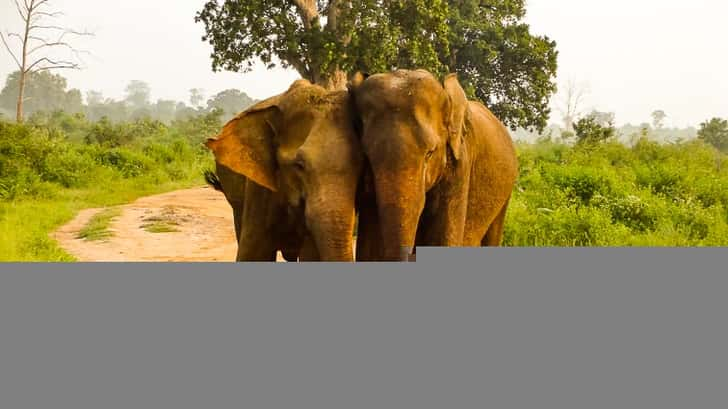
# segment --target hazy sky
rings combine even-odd
[[[616,112],[617,123],[650,121],[650,113],[657,108],[668,113],[667,126],[695,125],[712,116],[728,117],[728,26],[723,22],[728,14],[728,3],[723,0],[613,0],[609,2],[593,0],[529,0],[527,19],[535,33],[547,35],[556,41],[559,52],[559,84],[570,78],[589,85],[589,93],[584,107]],[[136,79],[148,82],[152,88],[152,97],[187,101],[190,87],[204,88],[207,96],[227,88],[239,88],[255,98],[263,98],[283,90],[299,75],[291,71],[258,69],[250,73],[212,73],[209,56],[211,48],[199,38],[203,33],[203,25],[194,23],[194,16],[205,0],[52,0],[56,7],[67,14],[60,20],[75,28],[86,28],[96,33],[95,37],[79,43],[79,47],[92,51],[93,56],[85,58],[87,68],[82,71],[63,71],[71,87],[79,88],[84,92],[90,89],[101,90],[106,97],[122,98],[127,82]],[[0,30],[17,30],[20,25],[11,0],[0,0]],[[0,51],[0,79],[16,68],[3,47]],[[555,107],[559,106],[560,94],[552,100]],[[551,120],[559,120],[557,111]]]

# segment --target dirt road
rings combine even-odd
[[[234,261],[237,249],[230,207],[222,194],[207,186],[175,191],[141,198],[131,204],[120,206],[121,214],[113,219],[109,227],[112,236],[106,239],[93,241],[77,238],[79,231],[84,228],[92,217],[104,209],[87,209],[81,212],[71,221],[52,234],[63,249],[81,261]],[[154,230],[154,226],[166,228]]]

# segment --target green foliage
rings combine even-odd
[[[537,36],[530,33],[530,27],[522,21],[526,13],[526,2],[522,0],[501,0],[484,2],[479,0],[447,1],[450,6],[448,20],[450,53],[441,52],[440,57],[450,71],[458,73],[470,95],[482,101],[500,118],[513,129],[517,127],[534,128],[540,131],[546,127],[550,112],[549,101],[556,89],[554,79],[557,69],[557,58],[556,43],[545,36]]]
[[[473,0],[366,0],[354,2],[272,0],[208,0],[196,16],[196,21],[204,24],[206,34],[202,41],[207,41],[214,47],[211,56],[213,70],[249,71],[259,59],[271,68],[277,59],[283,66],[295,68],[302,77],[324,85],[339,69],[348,72],[359,70],[371,73],[387,71],[397,68],[424,68],[438,75],[456,71],[470,96],[481,100],[508,125],[544,129],[549,112],[549,98],[556,90],[554,80],[557,64],[556,44],[546,37],[534,36],[524,21],[526,3],[522,0],[498,0],[485,2]]]
[[[507,215],[504,244],[511,246],[724,246],[728,244],[728,170],[716,166],[714,149],[701,141],[661,145],[642,138],[633,148],[612,141],[600,144],[568,146],[547,141],[518,145],[520,175]]]
[[[73,113],[82,111],[82,100],[80,91],[73,89],[66,91],[67,83],[65,78],[58,74],[54,74],[47,71],[32,71],[27,74],[24,93],[25,98],[23,112],[28,115],[38,111],[52,111],[61,109],[67,112]],[[0,106],[13,114],[16,110],[19,88],[20,71],[16,71],[9,74],[4,87],[0,93]]]
[[[574,131],[576,138],[578,144],[593,144],[607,141],[615,136],[615,129],[611,122],[604,124],[600,124],[597,117],[591,115],[577,121],[574,125]]]
[[[187,134],[185,130],[167,127],[155,121],[143,120],[132,123],[112,124],[108,121],[93,123],[80,116],[56,112],[48,116],[37,116],[34,121],[18,124],[0,120],[0,260],[46,260],[67,261],[73,259],[60,250],[48,234],[83,208],[114,205],[126,202],[142,195],[204,183],[202,179],[203,170],[212,166],[212,158],[209,152],[199,145],[200,136]],[[101,143],[96,139],[101,129],[110,143]],[[210,119],[204,116],[189,121],[210,124]]]
[[[104,117],[99,121],[92,125],[88,133],[85,138],[85,143],[90,144],[95,143],[110,147],[117,147],[129,144],[138,139],[154,137],[166,133],[168,129],[162,122],[146,118],[140,119],[130,123],[112,123],[108,118]]]
[[[174,121],[173,126],[180,134],[185,135],[188,141],[193,144],[200,144],[206,140],[206,138],[214,136],[219,132],[222,125],[223,110],[219,108],[214,108],[210,111],[201,115]]]
[[[698,137],[713,146],[717,149],[723,152],[728,152],[728,120],[724,120],[718,118],[714,118],[701,124],[698,133]]]
[[[235,89],[228,89],[220,92],[207,101],[208,109],[211,111],[216,108],[223,110],[222,116],[228,119],[243,111],[254,103],[255,101],[245,93]]]

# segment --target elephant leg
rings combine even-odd
[[[420,217],[416,239],[416,244],[424,246],[457,247],[462,246],[465,235],[465,226],[467,213],[470,178],[469,168],[465,163],[461,163],[438,185],[428,192],[426,198],[426,204]],[[467,162],[466,157],[460,162]]]
[[[245,198],[242,213],[242,219],[239,223],[240,227],[240,236],[238,242],[238,249],[236,261],[275,261],[277,249],[274,222],[281,219],[281,209],[274,199],[274,193],[248,180],[246,184]]]
[[[321,261],[320,256],[318,250],[316,246],[315,241],[311,235],[306,235],[299,255],[299,261],[306,262],[317,261]]]
[[[500,246],[502,241],[504,229],[506,214],[510,198],[504,204],[498,214],[488,228],[485,235],[482,240],[481,246]]]

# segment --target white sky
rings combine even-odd
[[[559,52],[559,84],[570,78],[588,84],[589,92],[584,108],[616,112],[618,124],[649,122],[652,110],[661,109],[668,113],[667,126],[694,126],[713,116],[728,117],[728,24],[724,23],[728,10],[728,2],[720,0],[553,0],[529,0],[527,20],[535,33],[547,35],[556,41]],[[262,98],[284,90],[298,75],[292,71],[258,69],[251,73],[212,73],[208,45],[201,41],[203,25],[194,23],[194,16],[205,0],[53,0],[55,7],[67,13],[61,20],[73,28],[86,28],[96,33],[95,37],[79,43],[79,47],[92,51],[93,57],[87,58],[85,71],[61,71],[73,88],[101,90],[106,97],[121,98],[128,81],[136,79],[148,82],[152,88],[152,97],[187,101],[190,87],[204,88],[207,96],[227,88],[239,88],[255,98]],[[0,0],[0,30],[17,30],[20,25],[11,0]],[[3,47],[0,51],[0,80],[16,68]]]

